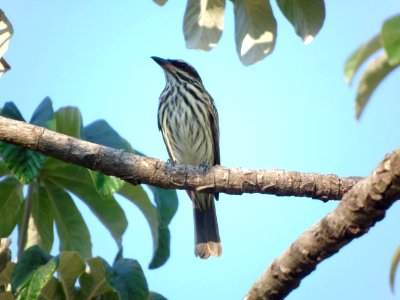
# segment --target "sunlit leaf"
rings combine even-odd
[[[86,261],[90,268],[90,271],[87,271],[82,274],[79,279],[79,283],[81,287],[83,299],[94,299],[95,297],[108,292],[111,292],[113,296],[108,299],[119,299],[118,293],[111,287],[107,279],[106,274],[106,267],[111,268],[105,261],[98,257],[94,258],[91,258]]]
[[[384,54],[373,61],[368,65],[359,83],[356,100],[356,115],[357,119],[359,119],[366,105],[375,89],[378,85],[395,67],[389,64],[386,55]]]
[[[11,24],[7,18],[2,10],[0,10],[0,77],[7,71],[11,68],[10,67],[3,57],[3,56],[7,50],[8,49],[10,40],[13,34],[13,28]]]
[[[118,255],[118,256],[110,270],[108,279],[112,287],[117,290],[120,295],[121,299],[149,299],[149,291],[148,287],[147,282],[142,269],[140,265],[136,260],[123,258],[122,255]]]
[[[46,191],[43,186],[39,186],[39,182],[34,182],[30,185],[29,189],[33,197],[32,202],[31,212],[29,220],[28,227],[26,245],[27,248],[34,245],[38,245],[44,250],[49,253],[52,248],[54,237],[53,229],[54,219],[51,203],[49,199]]]
[[[184,18],[184,23],[183,27],[186,46],[191,49],[197,49],[207,51],[215,47],[221,37],[224,26],[224,20],[225,0],[188,0]]]
[[[392,65],[396,65],[400,63],[400,16],[396,16],[388,20],[384,23],[382,27],[381,34],[382,42],[388,57],[388,62]]]
[[[41,291],[45,286],[53,277],[53,275],[57,267],[58,263],[58,261],[54,258],[52,258],[44,265],[40,267],[35,271],[34,271],[33,275],[29,284],[28,290],[24,299],[37,299]]]
[[[161,6],[162,6],[168,1],[166,0],[153,0],[154,2]]]
[[[59,266],[57,270],[58,276],[61,282],[62,288],[66,296],[66,299],[74,299],[75,295],[74,290],[75,284],[78,278],[85,270],[85,264],[84,262],[77,252],[73,252],[63,251],[60,255],[59,260],[60,258]]]
[[[8,177],[1,181],[0,182],[0,237],[8,237],[11,233],[17,224],[23,202],[23,186],[13,177]]]
[[[322,27],[324,22],[325,16],[325,5],[323,0],[277,0],[278,5],[282,12],[285,16],[290,22],[293,26],[295,30],[297,35],[301,37],[306,44],[312,41]]]
[[[127,220],[124,211],[113,197],[101,197],[94,185],[88,169],[73,165],[51,158],[49,158],[46,163],[43,170],[42,175],[53,182],[57,183],[57,185],[66,189],[74,194],[87,204],[90,209],[94,213],[101,223],[105,226],[119,246],[121,245],[122,236],[127,227]]]
[[[78,108],[74,107],[66,107],[59,109],[55,114],[57,127],[56,125],[56,131],[63,134],[77,138],[81,138],[81,135],[83,131],[82,118],[81,114]]]
[[[60,250],[64,250],[77,251],[83,258],[91,257],[91,250],[92,246],[90,238],[90,234],[86,224],[82,216],[70,195],[63,189],[52,182],[45,180],[43,182],[47,195],[51,203],[57,230],[60,241]]]
[[[261,60],[273,51],[276,40],[276,31],[277,25],[270,4],[268,0],[238,0],[234,2],[235,24],[235,28],[236,50],[241,60],[244,65],[251,65]]]
[[[368,58],[382,47],[380,37],[381,36],[377,35],[354,52],[347,61],[345,65],[345,75],[346,81],[351,85],[353,78],[355,74],[359,68]]]

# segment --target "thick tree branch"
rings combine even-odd
[[[194,190],[202,192],[221,192],[229,194],[256,193],[271,194],[283,196],[289,196],[308,197],[325,201],[330,200],[338,200],[361,179],[357,177],[341,178],[335,175],[324,175],[312,173],[288,172],[281,170],[267,170],[231,169],[220,166],[216,166],[206,171],[200,168],[182,165],[172,165],[153,158],[134,155],[122,150],[118,150],[84,141],[20,121],[0,117],[0,140],[37,151],[43,154],[71,163],[75,164],[110,175],[118,177],[133,184],[144,183],[166,188]]]
[[[337,252],[345,245],[354,239],[366,233],[375,223],[383,218],[386,211],[396,200],[400,199],[400,148],[386,156],[370,176],[356,184],[343,198],[337,208],[326,216],[318,223],[305,232],[280,256],[272,262],[265,272],[253,286],[245,299],[282,299],[300,284],[301,280],[313,271],[319,263]]]

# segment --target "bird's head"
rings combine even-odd
[[[167,80],[171,81],[182,82],[198,82],[202,85],[202,81],[198,73],[193,66],[182,60],[176,59],[164,59],[154,56],[150,58],[152,58],[156,63],[162,67],[166,75]]]

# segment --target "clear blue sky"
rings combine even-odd
[[[68,105],[79,106],[86,124],[98,119],[105,119],[137,149],[150,156],[166,160],[167,153],[156,123],[158,97],[165,84],[163,72],[149,57],[154,55],[167,58],[182,58],[195,66],[216,103],[219,112],[221,136],[221,161],[224,166],[267,169],[275,168],[296,171],[336,174],[340,176],[367,176],[385,155],[399,146],[399,71],[392,73],[375,93],[361,120],[357,122],[354,117],[355,86],[349,88],[344,81],[343,68],[345,60],[357,47],[375,34],[385,19],[399,12],[398,1],[388,0],[326,1],[327,17],[323,28],[313,43],[305,47],[272,1],[273,8],[278,22],[278,42],[272,55],[254,66],[244,67],[237,58],[234,42],[233,6],[227,1],[225,29],[221,40],[215,49],[208,53],[185,49],[182,31],[184,1],[170,1],[162,8],[150,1],[36,1],[4,0],[1,7],[14,25],[15,34],[5,57],[13,69],[0,80],[0,102],[14,101],[27,119],[44,96],[51,96],[55,109]],[[120,199],[129,220],[129,227],[124,237],[125,256],[138,259],[145,271],[150,288],[172,299],[241,299],[267,266],[305,230],[335,208],[336,202],[325,203],[305,198],[290,198],[267,195],[220,196],[217,211],[223,248],[223,257],[206,261],[193,257],[193,227],[191,203],[184,192],[179,192],[180,207],[171,225],[171,256],[166,265],[156,270],[146,269],[151,257],[151,237],[146,221],[137,209]],[[386,217],[365,235],[344,248],[336,255],[320,264],[287,299],[396,299],[390,292],[388,280],[390,261],[393,253],[400,242],[400,206],[396,203],[388,212]],[[91,229],[95,255],[101,255],[111,263],[117,249],[111,238],[83,204],[79,204]]]

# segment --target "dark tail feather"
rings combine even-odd
[[[219,235],[218,226],[213,195],[207,194],[197,193],[193,193],[194,220],[195,226],[195,255],[201,258],[205,259],[211,256],[220,256],[222,253],[222,248],[220,239]]]

